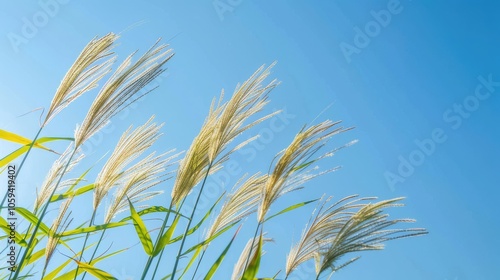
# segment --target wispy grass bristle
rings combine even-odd
[[[248,178],[242,183],[240,179],[236,184],[237,188],[234,192],[228,195],[224,204],[207,232],[205,239],[208,239],[216,234],[227,226],[236,222],[240,221],[249,215],[255,212],[260,199],[260,193],[262,186],[265,182],[267,176],[257,173]]]
[[[95,38],[88,43],[82,51],[74,63],[63,78],[54,96],[44,121],[42,127],[49,123],[52,118],[80,96],[86,92],[98,86],[98,82],[107,74],[110,72],[110,66],[116,61],[114,57],[104,61],[101,60],[112,55],[111,50],[115,41],[119,37],[112,32],[100,38]]]
[[[159,131],[162,126],[152,122],[155,117],[151,117],[145,124],[132,131],[132,127],[129,127],[119,140],[113,152],[98,175],[95,182],[93,208],[97,209],[103,199],[110,189],[114,187],[126,177],[131,178],[135,178],[135,176],[144,176],[141,165],[136,166],[136,168],[131,169],[132,172],[124,172],[127,165],[128,165],[148,149],[160,136]],[[154,161],[147,164],[153,165],[157,162]],[[140,164],[146,164],[144,161]]]
[[[283,194],[298,189],[302,184],[318,176],[307,173],[307,167],[313,164],[324,157],[324,155],[316,155],[331,137],[347,130],[341,127],[333,128],[341,122],[325,121],[321,123],[301,130],[295,137],[289,146],[284,150],[278,154],[279,158],[272,171],[269,175],[268,179],[262,190],[262,199],[258,211],[258,221],[263,222],[268,211],[273,203]],[[320,173],[319,175],[333,171],[334,169]]]
[[[64,169],[70,159],[71,154],[73,151],[73,147],[74,146],[70,145],[53,164],[48,172],[46,177],[35,199],[34,208],[35,213],[39,210],[42,205],[48,201],[52,193],[74,184],[78,179],[72,179],[61,181],[57,187],[57,190],[55,190],[58,180],[63,174]],[[79,153],[79,156],[73,158],[69,164],[67,168],[66,172],[70,172],[84,157],[83,153]]]
[[[137,93],[164,71],[163,66],[173,55],[171,49],[167,49],[167,45],[158,45],[158,42],[133,64],[132,62],[133,54],[126,58],[105,84],[92,104],[82,124],[75,130],[75,145],[78,147],[108,123],[110,119],[124,108],[143,96],[136,96]],[[148,91],[142,95],[144,95],[150,92]]]
[[[224,92],[223,90],[218,101],[214,100],[211,105],[209,113],[199,133],[193,141],[184,158],[180,164],[173,189],[171,194],[173,203],[177,204],[191,192],[192,188],[196,186],[204,177],[208,169],[212,172],[220,168],[222,163],[226,161],[231,153],[243,147],[256,138],[252,138],[248,141],[244,141],[231,150],[227,151],[228,145],[240,134],[254,125],[276,114],[276,111],[246,125],[245,123],[250,117],[263,110],[268,101],[267,100],[269,92],[277,85],[277,81],[272,81],[266,86],[262,85],[264,81],[270,74],[270,70],[274,64],[267,68],[261,67],[244,83],[240,86],[237,86],[233,95],[229,101],[223,103]]]
[[[167,177],[169,174],[165,172],[168,167],[174,163],[171,162],[178,154],[168,157],[174,150],[165,153],[157,156],[153,153],[149,155],[128,169],[124,172],[125,176],[120,182],[110,205],[107,209],[104,221],[105,224],[110,222],[112,218],[121,212],[126,211],[129,206],[129,199],[134,205],[150,199],[157,195],[163,193],[163,191],[158,191],[148,192],[149,189],[163,182],[172,177]]]

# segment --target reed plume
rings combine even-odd
[[[171,195],[173,204],[177,204],[191,192],[192,188],[198,184],[205,176],[209,168],[211,173],[219,169],[221,164],[226,161],[231,153],[243,147],[256,138],[253,137],[248,140],[241,143],[231,150],[227,151],[227,147],[236,137],[246,130],[277,113],[277,112],[269,114],[259,119],[246,124],[244,123],[252,116],[261,111],[268,102],[268,95],[270,90],[274,88],[277,84],[275,80],[270,82],[267,86],[262,86],[263,81],[270,75],[270,70],[274,64],[267,68],[261,67],[245,82],[241,85],[237,86],[233,95],[229,101],[222,103],[224,94],[223,91],[216,105],[216,100],[213,101],[208,115],[199,133],[194,139],[183,160],[181,160],[173,190]]]
[[[62,80],[54,96],[44,121],[42,127],[49,123],[52,118],[80,96],[86,92],[98,86],[97,82],[110,72],[110,68],[115,60],[115,56],[102,62],[102,59],[112,55],[111,49],[118,36],[112,33],[110,33],[100,38],[95,38],[86,45],[76,60],[70,68]]]
[[[71,196],[61,204],[59,213],[51,226],[47,243],[45,250],[45,260],[44,273],[52,257],[55,250],[58,245],[61,238],[59,235],[60,231],[65,230],[69,226],[69,222],[65,218],[66,213],[69,207],[72,202],[74,197]]]
[[[317,125],[302,129],[295,137],[289,146],[279,154],[279,158],[262,189],[262,197],[258,212],[258,219],[259,223],[263,222],[267,213],[271,206],[281,195],[300,188],[302,184],[318,176],[329,172],[336,169],[327,170],[317,174],[313,174],[305,169],[324,157],[332,155],[332,153],[326,153],[315,158],[315,154],[321,149],[332,136],[343,132],[347,130],[342,127],[334,128],[340,122],[325,121]]]
[[[404,198],[396,198],[373,203],[369,203],[353,204],[363,200],[370,200],[375,198],[355,199],[349,202],[343,203],[356,197],[352,196],[339,201],[344,205],[338,207],[338,203],[329,208],[325,215],[320,215],[329,219],[326,223],[331,229],[330,236],[325,238],[326,242],[316,243],[317,248],[315,253],[312,253],[315,260],[317,277],[327,270],[336,272],[360,258],[358,257],[353,258],[346,262],[339,264],[341,258],[350,253],[371,250],[380,250],[384,248],[384,242],[397,239],[422,235],[428,232],[421,228],[395,229],[390,227],[402,223],[410,223],[415,221],[412,219],[400,219],[390,220],[388,214],[383,213],[384,209],[390,207],[399,207],[404,205],[399,203]],[[291,256],[300,256],[310,258],[312,249],[307,249],[307,246],[302,246],[299,242],[299,246],[292,250]],[[291,261],[287,266],[287,271],[291,271],[295,267],[296,262]],[[315,242],[307,236],[302,238],[307,241],[301,244],[310,244]],[[354,208],[358,209],[352,213],[348,212]],[[306,234],[311,234],[311,230],[305,230]],[[311,229],[314,231],[318,229]]]
[[[56,191],[56,185],[58,190],[59,190],[74,184],[79,180],[76,179],[71,179],[60,182],[58,186],[57,185],[58,180],[63,174],[66,165],[69,164],[65,172],[70,172],[84,157],[84,155],[80,153],[78,157],[70,159],[71,154],[74,146],[70,145],[53,164],[48,172],[46,177],[35,199],[34,208],[35,213],[39,210],[41,206],[49,200],[51,195]]]
[[[124,108],[150,92],[150,90],[138,96],[136,96],[139,91],[164,71],[163,66],[173,55],[171,49],[166,49],[167,45],[158,45],[158,42],[133,64],[132,59],[135,53],[128,56],[112,75],[106,83],[101,89],[98,95],[92,104],[82,124],[78,126],[75,132],[75,145],[78,147],[108,123],[110,119]]]
[[[330,206],[325,208],[326,204],[332,199],[330,197],[324,200],[317,210],[317,214],[315,215],[316,210],[312,213],[312,218],[304,230],[299,241],[290,251],[287,257],[286,268],[285,272],[288,277],[295,269],[306,261],[314,259],[318,253],[322,251],[325,246],[327,246],[338,233],[342,227],[349,219],[363,204],[359,204],[358,202],[375,199],[370,197],[366,198],[356,198],[357,194],[342,199]]]
[[[213,236],[214,236],[229,225],[240,221],[257,210],[256,208],[260,200],[260,193],[262,186],[265,182],[266,176],[258,173],[253,175],[240,184],[243,178],[236,183],[236,186],[239,186],[234,192],[228,195],[225,202],[214,221],[209,228],[206,235],[206,240]]]
[[[132,178],[145,170],[141,170],[140,165],[135,168],[133,172],[125,172],[125,167],[138,157],[151,146],[160,136],[159,131],[162,126],[152,122],[155,117],[151,117],[146,123],[132,131],[132,126],[130,127],[123,133],[110,157],[104,165],[97,177],[95,182],[93,206],[95,211],[110,189],[117,185],[126,177]],[[151,162],[148,164],[152,164],[155,162]]]
[[[240,255],[239,259],[235,264],[233,268],[233,272],[230,280],[240,280],[246,268],[246,260],[248,256],[254,257],[258,251],[257,252],[260,237],[255,237],[250,239],[249,239]],[[263,244],[275,241],[271,238],[262,237]],[[261,255],[264,255],[266,252],[263,250],[260,251]],[[267,234],[263,233],[263,236]]]
[[[164,173],[169,166],[174,164],[170,162],[178,156],[178,154],[166,157],[174,151],[173,150],[157,156],[153,153],[132,166],[123,173],[127,174],[118,187],[113,198],[111,203],[107,209],[104,221],[105,224],[110,222],[112,218],[121,212],[125,211],[129,208],[129,204],[127,198],[134,204],[148,200],[159,194],[163,193],[163,191],[147,191],[151,188],[170,178]]]

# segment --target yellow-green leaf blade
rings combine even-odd
[[[144,223],[141,218],[137,213],[130,200],[128,200],[131,213],[132,220],[138,236],[142,244],[145,251],[149,256],[153,255],[154,247],[150,236]]]

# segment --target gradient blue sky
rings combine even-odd
[[[273,155],[285,146],[304,124],[324,119],[340,120],[356,129],[335,139],[332,145],[339,146],[356,138],[360,142],[330,159],[325,165],[343,165],[342,169],[310,183],[305,191],[288,196],[286,202],[297,202],[305,198],[315,198],[326,192],[338,198],[355,193],[383,198],[405,196],[407,207],[390,212],[396,217],[412,217],[418,220],[417,226],[426,228],[431,232],[428,236],[389,243],[385,251],[364,253],[361,259],[336,275],[333,279],[434,279],[438,280],[500,279],[500,274],[497,270],[500,226],[497,215],[500,175],[498,113],[500,107],[500,55],[498,14],[500,7],[496,1],[342,1],[219,1],[230,6],[230,10],[218,12],[212,1],[197,2],[193,1],[94,1],[59,1],[57,11],[43,19],[42,1],[1,1],[0,18],[0,128],[31,136],[37,129],[38,113],[19,116],[36,108],[47,107],[60,80],[81,49],[92,37],[110,32],[121,32],[120,44],[115,50],[121,58],[136,49],[144,51],[159,37],[171,44],[176,54],[169,64],[167,73],[158,83],[160,88],[116,121],[89,152],[89,165],[112,147],[120,133],[131,123],[140,124],[153,114],[166,123],[160,149],[186,149],[202,122],[212,98],[224,88],[229,92],[261,65],[279,61],[271,76],[283,82],[272,94],[268,110],[286,108],[289,123],[282,130],[273,132],[273,139],[254,149],[256,159],[249,160],[248,154],[235,154],[234,160],[246,171],[266,170]],[[266,229],[276,242],[267,244],[261,276],[270,276],[283,267],[290,242],[298,239],[312,207],[285,217]],[[45,131],[45,135],[71,135],[76,123],[80,121],[93,94],[91,92],[60,115]],[[26,164],[32,176],[19,179],[24,204],[29,205],[47,166],[39,164],[46,154],[39,152]],[[145,260],[137,245],[130,256],[104,265],[119,278],[137,277]],[[35,32],[23,34],[23,27],[34,18],[39,21]],[[402,175],[398,170],[403,161],[413,162],[413,171]],[[373,21],[382,9],[391,15],[382,25]],[[433,148],[424,154],[416,142],[430,142],[434,134]],[[1,143],[0,154],[7,154],[15,146]],[[388,173],[399,176],[395,184],[388,183]],[[242,244],[250,234],[250,225],[240,238]],[[22,36],[24,41],[12,42],[14,36]],[[309,273],[302,277],[295,279],[313,279]],[[230,272],[230,264],[221,269]],[[358,27],[366,35],[358,35]],[[219,279],[227,279],[222,272]]]

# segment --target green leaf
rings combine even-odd
[[[161,206],[152,206],[137,212],[139,216],[142,216],[151,213],[166,212],[170,212],[174,214],[178,215],[189,220],[189,217],[183,215],[177,212],[166,208]],[[125,218],[124,218],[120,221],[122,222],[127,221],[132,219],[130,216]]]
[[[187,273],[198,256],[201,251],[202,248],[201,247],[197,249],[193,255],[192,255],[190,260],[184,269],[183,273],[179,276],[179,279],[183,279],[181,278]]]
[[[6,234],[5,238],[9,237],[11,232],[9,225],[9,224],[4,218],[0,216],[0,227]],[[14,237],[15,239],[16,244],[21,245],[19,246],[26,247],[27,245],[27,243],[21,235],[16,231],[14,231],[15,235]]]
[[[16,207],[16,212],[22,216],[31,223],[36,226],[39,220],[35,215],[28,210],[24,208],[20,207]],[[50,229],[49,228],[45,223],[41,222],[39,228],[41,229],[43,233],[48,234],[49,234]]]
[[[141,218],[137,213],[133,206],[133,205],[129,199],[127,198],[128,200],[131,213],[132,220],[138,236],[142,244],[145,251],[149,256],[153,255],[154,246],[152,242],[151,238],[144,223]]]
[[[257,249],[251,261],[248,266],[244,272],[242,277],[241,280],[253,280],[257,274],[259,269],[261,257],[262,250],[263,240],[262,232],[261,232]]]
[[[31,145],[32,141],[32,140],[14,133],[0,129],[0,139],[1,139],[19,144],[24,145]],[[51,151],[50,149],[45,147],[42,145],[40,145],[40,141],[36,141],[33,145],[33,147],[39,148]]]
[[[50,201],[51,203],[54,202],[61,200],[66,199],[73,196],[77,196],[93,190],[95,187],[95,185],[94,184],[91,184],[84,186],[74,191],[70,190],[66,191],[66,192],[61,194],[57,194],[53,195]]]
[[[6,165],[14,160],[29,150],[30,143],[18,149],[1,159],[0,160],[0,167],[2,167]],[[55,137],[42,137],[37,140],[36,143],[39,144],[47,142],[50,142],[58,140],[65,140],[74,141],[74,139],[73,138]]]
[[[170,244],[170,241],[179,220],[180,216],[176,216],[173,222],[169,228],[165,233],[160,239],[155,249],[154,248],[153,256],[157,256],[163,249],[167,244]]]
[[[212,279],[213,276],[217,270],[224,259],[228,251],[236,237],[241,227],[242,226],[240,226],[234,235],[229,243],[225,248],[221,254],[212,266],[204,278],[204,280],[208,280]]]
[[[94,276],[100,280],[119,280],[110,274],[91,265],[80,262],[77,261],[78,266],[85,271]]]
[[[111,223],[99,225],[92,226],[83,228],[79,228],[72,230],[65,231],[56,235],[59,237],[62,237],[86,233],[91,233],[102,230],[112,228],[123,226],[129,224],[125,222],[111,222]]]
[[[45,255],[45,248],[43,248],[41,249],[35,253],[31,255],[27,258],[27,265],[32,263],[39,259],[40,258]]]
[[[296,172],[297,171],[305,168],[309,166],[318,160],[313,160],[308,162],[307,162],[293,168],[292,171],[292,172]]]
[[[72,259],[69,259],[60,265],[55,269],[45,276],[44,276],[43,280],[49,280],[56,279],[55,277],[70,263],[71,263]],[[69,277],[75,277],[74,276],[75,272],[73,270],[72,276]],[[60,278],[56,278],[62,280],[64,278],[59,277]],[[69,276],[69,274],[67,275]]]
[[[316,200],[312,200],[295,204],[286,208],[275,214],[265,219],[265,222],[275,217],[288,212],[306,205],[313,202],[317,201],[319,199],[314,199]]]
[[[218,232],[209,238],[195,245],[180,255],[185,255],[199,248],[208,244],[222,234],[231,228],[239,222],[235,222],[229,225],[228,225]],[[174,242],[178,240],[176,240],[175,239],[171,241]],[[178,237],[179,239],[182,237]]]
[[[59,280],[73,280],[75,277],[76,269],[74,269],[56,278],[54,277],[63,270],[62,269],[70,263],[73,259],[69,258],[66,262],[61,265],[54,270],[43,278],[43,280],[50,280],[54,279]],[[122,249],[112,253],[96,258],[91,262],[91,265],[95,265],[98,262],[125,251],[128,249]],[[78,271],[78,275],[80,275],[84,271],[80,269]],[[94,245],[89,245],[86,249],[92,246]]]

